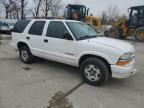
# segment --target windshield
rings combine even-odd
[[[78,13],[81,17],[85,17],[85,8],[83,7],[75,7],[77,6],[71,8],[72,15],[74,13]]]
[[[143,9],[138,9],[132,10],[131,16],[132,14],[132,16],[136,15],[138,17],[144,17],[144,9],[142,8]]]
[[[73,34],[75,36],[76,40],[82,40],[86,39],[95,38],[97,36],[97,32],[96,34],[95,30],[93,30],[90,26],[80,22],[66,22],[69,28]]]

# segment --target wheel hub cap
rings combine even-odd
[[[23,50],[22,49],[21,56],[24,61],[27,61],[28,59],[28,55],[27,51]]]
[[[111,33],[111,37],[115,38],[116,36],[116,35],[115,31],[112,31]]]
[[[99,80],[101,75],[100,70],[99,68],[94,65],[87,65],[84,71],[85,75],[87,78],[88,79],[91,81],[95,81]]]
[[[138,36],[140,40],[144,40],[144,32],[140,32],[139,34],[138,32]]]

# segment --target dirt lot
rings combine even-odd
[[[136,50],[136,67],[138,70],[137,74],[127,79],[120,80],[118,79],[112,79],[105,85],[100,87],[96,87],[83,83],[79,75],[78,69],[73,67],[58,63],[50,61],[43,60],[39,60],[31,65],[26,65],[21,62],[19,58],[18,53],[13,50],[9,44],[10,40],[3,40],[0,46],[0,108],[46,108],[48,105],[50,107],[58,96],[61,96],[61,98],[53,104],[64,104],[68,104],[74,108],[144,108],[144,43],[140,43],[129,40],[127,40],[135,46]],[[61,100],[65,102],[57,102]]]

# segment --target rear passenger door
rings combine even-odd
[[[32,54],[36,55],[37,56],[41,56],[41,58],[44,54],[44,49],[43,44],[44,46],[43,35],[43,31],[46,21],[34,21],[30,28],[29,28],[27,37],[26,38],[28,42],[29,40],[30,46],[30,47]]]
[[[73,40],[68,40],[63,38],[63,36],[65,32],[69,32],[65,25],[62,21],[51,21],[48,26],[45,38],[45,42],[44,45],[46,52],[45,50],[45,55],[48,59],[52,59],[53,60],[58,61],[69,64],[75,64],[75,59],[76,55],[75,48],[75,42],[73,38],[71,39]]]

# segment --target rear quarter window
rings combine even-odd
[[[17,22],[14,27],[12,31],[13,32],[22,33],[31,20],[21,20]]]

